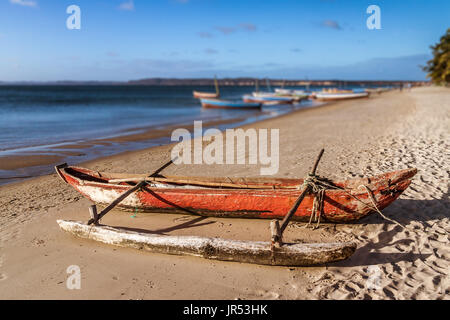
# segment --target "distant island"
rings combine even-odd
[[[290,87],[301,86],[353,86],[398,86],[405,83],[411,83],[415,85],[424,85],[430,83],[427,81],[417,81],[401,80],[389,81],[379,80],[375,81],[357,80],[294,80],[272,79],[242,78],[223,78],[218,80],[219,86],[254,86],[257,79],[262,87],[268,80],[272,86],[286,86]],[[214,79],[210,78],[144,78],[146,79],[131,80],[122,82],[118,81],[73,81],[67,80],[42,82],[32,81],[4,82],[0,81],[0,85],[135,85],[158,86],[214,86]]]

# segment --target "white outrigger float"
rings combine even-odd
[[[285,244],[279,247],[273,247],[271,242],[231,240],[218,238],[210,238],[194,236],[170,236],[135,232],[106,226],[94,225],[88,225],[82,222],[59,220],[57,222],[61,229],[79,237],[89,239],[116,246],[127,247],[158,253],[177,255],[195,256],[214,260],[231,261],[256,264],[290,266],[303,266],[318,265],[345,259],[352,255],[356,248],[355,244],[350,242],[338,243],[309,243]]]

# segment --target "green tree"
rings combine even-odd
[[[448,28],[446,34],[440,38],[440,42],[429,48],[432,48],[433,58],[427,62],[427,66],[422,69],[428,73],[426,77],[430,78],[433,83],[440,85],[450,85],[450,28]]]

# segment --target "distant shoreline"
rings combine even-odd
[[[146,78],[126,81],[72,81],[68,80],[52,81],[27,81],[5,82],[0,81],[0,86],[18,86],[22,85],[26,86],[55,85],[67,86],[71,85],[76,86],[116,85],[121,86],[135,85],[158,86],[214,86],[214,78]],[[308,80],[302,79],[294,80],[272,79],[267,79],[272,86],[327,86],[398,86],[405,83],[411,83],[415,86],[429,85],[430,81],[412,80],[339,80],[335,79],[323,80]],[[257,79],[261,85],[265,85],[266,79],[254,78],[222,78],[218,80],[219,86],[254,86]]]

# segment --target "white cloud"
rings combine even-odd
[[[106,55],[109,57],[119,57],[119,54],[117,52],[113,51],[110,51],[106,52]]]
[[[251,23],[240,23],[239,25],[234,27],[226,26],[216,26],[215,29],[219,31],[225,35],[228,35],[236,32],[240,30],[244,30],[250,32],[254,32],[257,30],[257,26]]]
[[[218,52],[217,50],[209,48],[207,48],[206,50],[205,48],[205,53],[208,54],[217,54]]]
[[[219,26],[214,28],[226,35],[233,33],[236,31],[236,28],[232,27],[225,27]]]
[[[338,22],[333,20],[324,20],[321,24],[322,26],[338,30],[340,30],[342,29]]]
[[[37,6],[37,2],[32,0],[10,0],[10,3],[22,6],[35,7]]]
[[[251,23],[241,23],[239,26],[243,29],[249,31],[256,31],[257,29],[256,25],[255,25]]]
[[[211,33],[207,32],[198,32],[197,34],[202,38],[213,38],[213,35]]]
[[[124,2],[119,5],[119,9],[121,10],[128,11],[134,11],[135,9],[134,2],[133,0],[129,0],[129,1]]]

